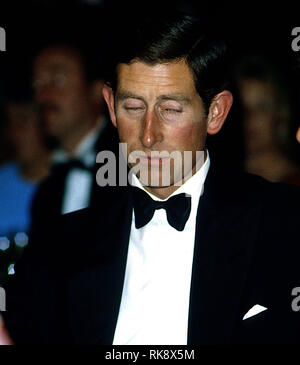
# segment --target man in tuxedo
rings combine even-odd
[[[16,267],[16,274],[7,289],[7,310],[5,318],[7,329],[15,343],[133,344],[157,345],[191,345],[225,343],[299,343],[299,314],[297,294],[300,285],[298,224],[299,220],[299,189],[281,184],[272,184],[258,177],[231,171],[229,155],[227,166],[217,167],[206,148],[206,135],[218,133],[225,121],[233,101],[225,73],[226,49],[224,43],[206,35],[200,30],[198,20],[182,14],[171,14],[161,19],[150,19],[125,38],[130,40],[116,61],[116,67],[103,91],[113,125],[117,128],[120,141],[126,144],[128,165],[134,173],[129,175],[131,184],[100,188],[101,206],[95,202],[90,208],[65,215],[35,230],[32,242]],[[187,150],[191,152],[183,164],[170,157],[176,150],[182,157]],[[62,247],[58,254],[53,248],[54,242]],[[165,179],[164,169],[169,169],[170,180]],[[44,234],[46,228],[52,228],[51,234]]]
[[[76,36],[70,37],[60,35],[60,40],[54,37],[42,46],[36,53],[33,64],[33,83],[36,101],[40,110],[42,126],[48,138],[54,146],[54,151],[50,176],[41,185],[35,197],[32,210],[33,220],[33,225],[39,225],[42,219],[47,220],[56,215],[62,214],[87,207],[96,193],[96,156],[99,151],[113,148],[114,140],[117,144],[117,138],[113,129],[108,120],[107,112],[102,94],[105,71],[105,54],[101,55],[101,62],[94,52],[80,42],[75,41]],[[103,47],[102,53],[106,53]]]

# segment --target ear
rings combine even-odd
[[[219,132],[223,125],[225,121],[233,102],[233,96],[229,91],[225,90],[215,96],[212,101],[209,110],[207,121],[207,134],[213,135]]]
[[[102,90],[103,96],[108,107],[109,112],[112,123],[116,128],[117,126],[116,117],[115,113],[114,104],[114,94],[112,88],[105,84]]]
[[[299,126],[296,137],[298,142],[300,143],[300,128]]]

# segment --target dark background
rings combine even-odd
[[[159,12],[166,9],[175,7],[199,16],[221,35],[226,38],[237,56],[251,50],[259,50],[265,54],[274,55],[274,62],[290,63],[298,54],[291,49],[292,36],[291,32],[294,27],[300,26],[300,22],[295,6],[286,2],[277,2],[269,6],[248,2],[219,5],[212,1],[178,0],[167,1],[163,0],[142,1],[94,0],[77,1],[55,0],[1,0],[0,7],[0,26],[5,28],[7,40],[7,52],[1,52],[1,63],[8,61],[5,68],[1,68],[1,77],[7,76],[9,70],[13,75],[26,66],[26,62],[39,41],[44,37],[45,32],[57,32],[59,27],[75,31],[82,30],[83,36],[86,28],[95,27],[95,37],[86,41],[94,43],[95,47],[103,29],[105,38],[109,38],[112,33],[117,33],[122,30],[118,27],[118,17],[124,18],[130,16],[142,17],[152,10]]]
[[[31,69],[32,55],[38,44],[51,34],[63,32],[76,32],[86,43],[99,50],[101,54],[105,53],[109,63],[109,54],[113,53],[114,47],[113,37],[124,30],[120,27],[120,19],[125,19],[133,16],[139,18],[154,10],[158,12],[176,7],[184,11],[198,16],[227,41],[232,50],[233,63],[245,54],[258,52],[264,55],[268,55],[279,67],[288,81],[295,97],[295,108],[297,113],[299,87],[297,65],[300,54],[292,50],[291,45],[293,37],[291,33],[294,27],[300,26],[300,20],[297,15],[297,9],[294,4],[285,2],[277,2],[267,6],[266,3],[243,2],[231,4],[227,2],[220,5],[212,1],[180,0],[167,1],[163,0],[141,1],[93,0],[78,1],[36,0],[27,1],[11,0],[1,0],[0,9],[0,26],[6,29],[6,52],[0,52],[0,97],[25,98],[31,91]],[[238,119],[237,105],[230,114],[233,123],[228,123],[219,135],[215,136],[212,143],[217,145],[220,150],[226,148],[228,152],[241,151],[234,154],[237,163],[242,160],[241,154],[242,150]],[[0,162],[5,159],[5,149],[0,148]],[[292,132],[293,134],[300,118],[296,115]]]

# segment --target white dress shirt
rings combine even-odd
[[[189,303],[191,277],[194,247],[196,218],[198,205],[210,163],[208,152],[206,160],[200,169],[171,195],[185,193],[191,196],[191,212],[183,231],[178,231],[168,224],[165,209],[156,210],[152,219],[146,226],[136,230],[134,212],[132,221],[124,283],[119,313],[113,341],[113,345],[187,345],[187,339]],[[149,194],[155,200],[161,200],[145,190],[134,174],[132,185],[139,187]]]
[[[91,171],[78,168],[73,168],[68,174],[66,178],[65,183],[63,198],[61,209],[62,214],[85,208],[89,205],[90,198],[93,182],[93,174],[91,170],[96,161],[96,156],[95,145],[96,141],[104,127],[107,121],[100,122],[100,119],[96,127],[91,130],[83,139],[77,147],[72,158],[76,158],[82,162]],[[71,158],[63,150],[59,150],[54,155],[53,161],[56,163],[61,162],[66,162]]]

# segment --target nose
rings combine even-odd
[[[152,111],[148,110],[144,117],[143,123],[143,127],[141,135],[141,142],[145,148],[151,148],[156,145],[155,144],[159,143],[163,140],[163,136],[159,119],[155,112],[156,111]]]
[[[42,83],[36,87],[35,88],[35,92],[34,97],[35,95],[35,101],[40,104],[52,102],[55,100],[57,94],[57,90],[52,86],[50,82],[45,82],[43,83]]]
[[[48,102],[49,100],[49,96],[51,93],[49,91],[49,87],[45,86],[41,87],[36,90],[35,91],[35,98],[36,102],[41,103]]]

